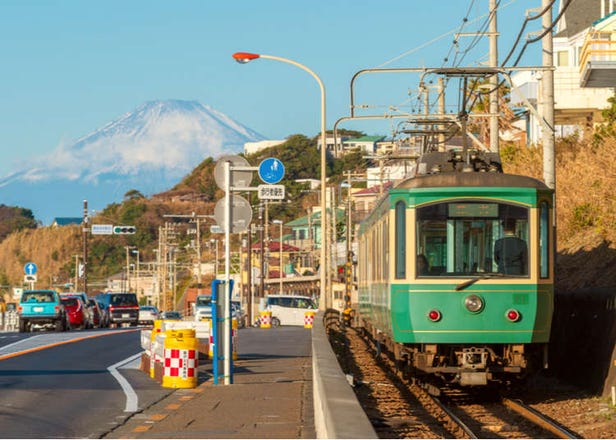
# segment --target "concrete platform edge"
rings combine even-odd
[[[316,436],[321,439],[347,439],[351,438],[374,439],[378,438],[376,433],[341,369],[327,337],[323,322],[324,315],[322,311],[315,316],[312,331],[312,349],[315,426]]]

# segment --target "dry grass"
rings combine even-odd
[[[604,286],[616,286],[616,253],[616,139],[610,138],[600,144],[593,147],[589,142],[574,142],[570,140],[561,140],[557,143],[556,154],[556,193],[558,240],[558,287],[567,290],[572,290],[583,287]],[[541,148],[529,148],[507,147],[502,150],[505,172],[526,175],[542,179],[543,152]]]
[[[616,286],[616,138],[611,138],[593,148],[589,142],[557,141],[556,158],[556,192],[558,239],[558,282],[567,289],[599,285],[606,286]],[[20,285],[23,279],[23,265],[29,261],[35,261],[39,268],[38,277],[41,285],[46,285],[53,281],[52,277],[63,272],[62,268],[74,261],[73,255],[81,253],[81,234],[79,226],[57,228],[46,227],[12,234],[0,243],[0,270],[5,274],[12,285]],[[541,148],[531,148],[504,146],[501,151],[505,172],[530,176],[542,179],[543,152]],[[172,207],[178,212],[195,210],[195,202],[189,203],[184,202]],[[165,210],[160,207],[147,212],[146,216],[159,218]],[[154,218],[146,218],[143,222],[154,221]]]

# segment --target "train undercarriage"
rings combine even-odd
[[[369,337],[373,339],[378,351],[386,352],[396,363],[399,370],[409,377],[421,380],[438,379],[444,382],[464,386],[483,386],[491,384],[509,384],[523,382],[531,375],[542,368],[547,368],[547,344],[418,344],[405,344],[397,343],[383,333],[371,326],[369,322],[364,322],[364,330]]]

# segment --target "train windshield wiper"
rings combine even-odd
[[[458,291],[462,290],[472,285],[478,281],[480,280],[493,278],[497,277],[501,277],[510,276],[502,273],[489,273],[491,274],[487,274],[480,276],[475,277],[459,284],[455,287],[455,290]]]

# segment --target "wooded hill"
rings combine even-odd
[[[616,285],[616,174],[616,134],[603,128],[580,142],[575,138],[559,139],[556,146],[557,240],[558,255],[557,288],[563,290],[572,290],[584,287]],[[155,260],[159,228],[172,219],[163,216],[174,214],[212,214],[215,202],[224,195],[214,182],[215,159],[207,158],[170,191],[146,199],[136,190],[128,191],[123,203],[114,203],[92,218],[92,223],[128,224],[138,226],[136,235],[112,236],[91,236],[89,240],[89,280],[94,283],[122,270],[126,260],[125,246],[137,246],[142,262]],[[38,265],[40,286],[59,284],[74,280],[75,256],[82,253],[81,226],[34,228],[36,223],[27,209],[0,206],[0,231],[15,230],[0,242],[0,285],[22,285],[24,263],[34,260]],[[282,183],[286,186],[289,203],[271,204],[270,218],[289,220],[304,215],[309,206],[318,204],[318,194],[295,182],[296,178],[313,178],[320,174],[320,156],[316,146],[316,139],[294,134],[283,144],[247,158],[250,164],[258,164],[264,157],[277,157],[285,164],[286,174]],[[542,178],[542,149],[503,145],[501,151],[505,172]],[[328,159],[328,173],[334,183],[344,180],[343,171],[362,171],[370,164],[357,153],[338,160]],[[191,239],[183,233],[177,248],[187,247]],[[206,261],[214,255],[204,246],[202,258]],[[209,228],[204,228],[204,241],[208,240]]]

